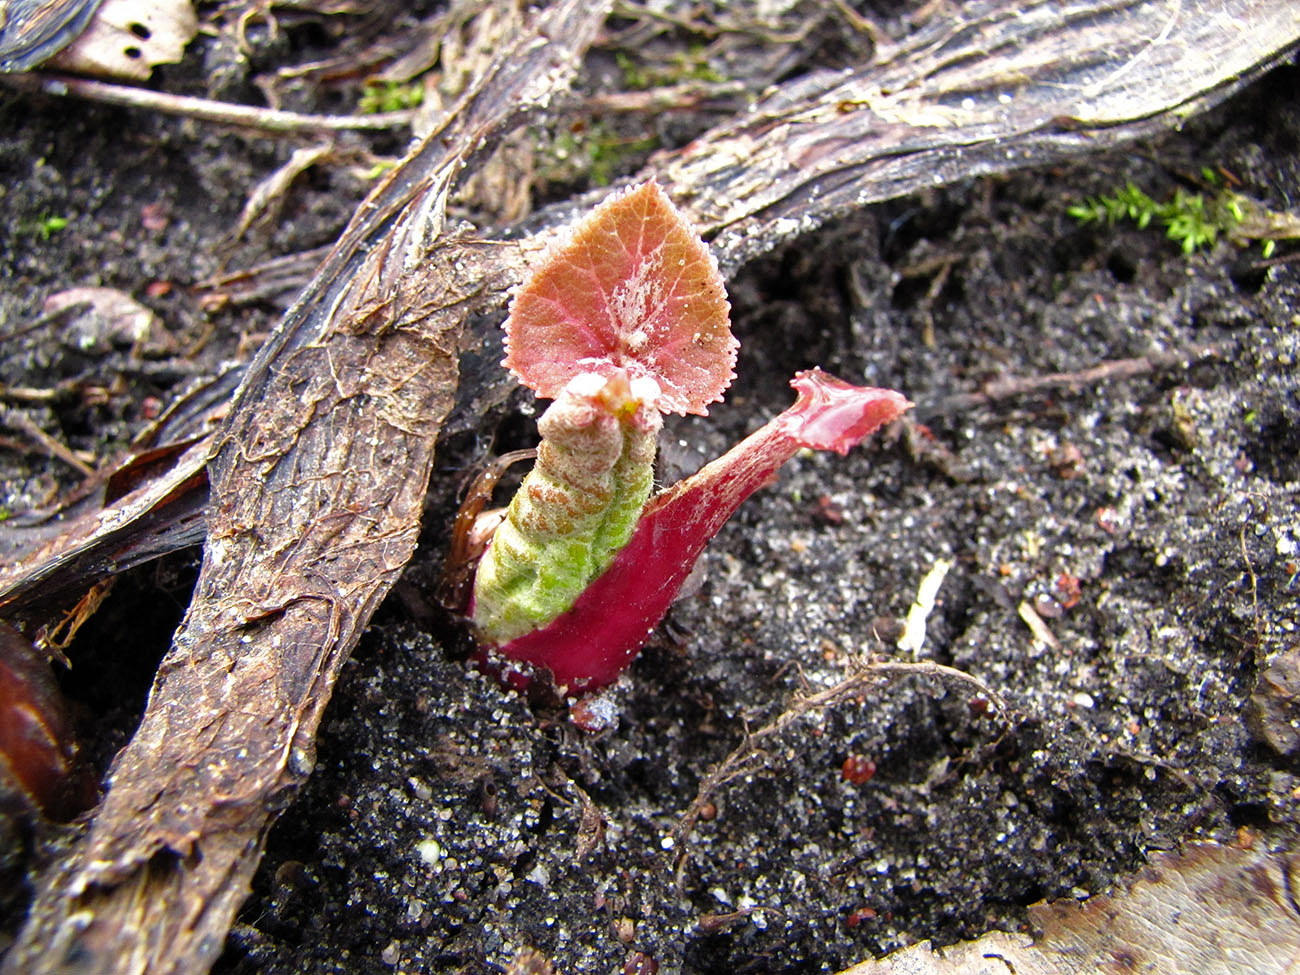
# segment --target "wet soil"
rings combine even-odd
[[[1300,764],[1270,747],[1245,716],[1263,666],[1296,648],[1300,419],[1300,267],[1286,244],[1270,259],[1225,241],[1188,257],[1154,228],[1079,226],[1066,207],[1132,181],[1161,199],[1214,166],[1271,209],[1300,207],[1300,71],[1285,66],[1181,132],[1081,163],[968,183],[872,208],[745,268],[730,285],[741,358],[727,403],[667,431],[663,467],[690,470],[787,406],[792,372],[818,364],[851,381],[900,388],[918,405],[912,436],[881,437],[847,456],[800,455],[726,527],[705,555],[699,577],[612,695],[618,721],[602,731],[581,731],[561,708],[507,691],[457,658],[453,628],[426,608],[457,486],[489,438],[502,450],[528,441],[527,408],[441,445],[422,551],[343,671],[321,731],[313,778],[271,832],[264,861],[217,970],[223,973],[501,972],[522,946],[537,947],[561,972],[831,972],[925,937],[943,943],[1025,925],[1027,904],[1103,891],[1155,851],[1198,838],[1288,846],[1296,834]],[[146,423],[150,410],[275,323],[276,301],[204,313],[190,287],[218,268],[327,243],[349,214],[357,177],[340,167],[296,185],[276,233],[225,247],[246,194],[292,147],[119,110],[3,95],[0,170],[8,219],[0,243],[0,377],[7,386],[75,391],[28,411],[73,448],[106,459]],[[89,755],[102,764],[128,735],[196,564],[194,552],[132,574],[72,648],[66,690],[84,718]],[[738,777],[713,791],[693,832],[673,838],[707,774],[735,748],[805,694],[835,685],[867,656],[935,661],[974,674],[1009,702],[1006,710],[965,682],[922,675],[882,679],[865,694],[795,721]],[[118,287],[153,307],[176,343],[152,360],[126,348],[73,348],[48,326],[25,332],[50,292],[85,283]],[[0,472],[9,511],[39,507],[76,478],[5,443]],[[1163,364],[954,409],[950,398],[998,379],[1066,373],[1145,356]],[[923,577],[941,560],[951,561],[919,653],[900,652],[896,639]],[[55,214],[71,221],[46,237],[39,222]]]

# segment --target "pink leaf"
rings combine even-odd
[[[555,398],[573,376],[586,371],[606,375],[620,367],[632,378],[651,377],[661,390],[655,405],[663,412],[707,414],[707,405],[718,400],[733,378],[738,343],[731,334],[724,283],[711,252],[655,182],[649,181],[604,202],[572,231],[570,238],[554,250],[515,296],[506,325],[506,365],[521,382],[545,398]]]
[[[665,614],[705,546],[749,495],[771,480],[780,467],[802,447],[844,452],[912,406],[901,394],[887,390],[851,386],[819,370],[800,372],[792,382],[799,395],[794,405],[719,458],[650,500],[631,538],[608,568],[587,587],[571,608],[547,626],[509,642],[498,650],[505,657],[551,670],[557,683],[573,690],[591,691],[612,682],[630,663],[647,637]]]

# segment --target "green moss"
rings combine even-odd
[[[573,182],[585,176],[595,185],[607,186],[632,161],[658,146],[658,138],[652,135],[631,138],[620,135],[605,121],[596,121],[587,126],[561,131],[541,152],[540,176],[544,182],[559,183]]]
[[[708,83],[716,83],[725,80],[723,75],[710,64],[707,48],[702,44],[693,44],[683,51],[674,51],[668,59],[661,63],[650,63],[621,51],[615,53],[616,62],[623,73],[624,88],[636,90],[644,90],[662,86],[678,85],[693,81]]]
[[[1069,207],[1067,213],[1082,223],[1104,223],[1110,226],[1127,219],[1143,230],[1155,222],[1163,226],[1167,237],[1178,244],[1185,255],[1213,245],[1221,233],[1238,242],[1263,241],[1263,257],[1272,256],[1276,240],[1300,237],[1300,220],[1290,214],[1272,211],[1238,193],[1222,188],[1211,194],[1189,192],[1180,188],[1168,202],[1160,203],[1130,182],[1113,194],[1099,196]],[[1207,183],[1217,186],[1218,176],[1207,168],[1201,173]]]
[[[405,83],[369,79],[365,84],[358,106],[358,111],[362,114],[378,114],[415,108],[423,104],[424,92],[422,83],[418,80]]]
[[[61,216],[44,215],[37,219],[18,224],[18,230],[22,233],[38,236],[43,240],[48,240],[56,233],[66,228],[70,222],[69,218]]]

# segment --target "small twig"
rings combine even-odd
[[[673,848],[677,851],[674,867],[675,881],[680,888],[689,852],[688,840],[703,810],[717,790],[727,783],[756,769],[754,761],[762,755],[762,742],[781,733],[796,721],[813,711],[829,709],[863,691],[881,677],[917,675],[956,680],[971,685],[992,704],[994,710],[1006,718],[1012,710],[1003,697],[978,678],[961,670],[932,662],[872,661],[857,666],[840,682],[820,692],[796,697],[793,704],[769,724],[751,733],[746,733],[741,743],[708,774],[700,785],[696,796],[672,832]]]
[[[72,96],[96,102],[165,113],[220,124],[259,129],[266,132],[283,133],[360,130],[392,130],[410,126],[415,116],[414,110],[350,116],[316,115],[227,103],[193,96],[184,96],[132,86],[126,86],[62,75],[32,72],[19,74],[0,74],[0,81],[16,89],[59,97]]]
[[[64,611],[60,619],[40,627],[38,645],[67,668],[72,669],[65,653],[80,629],[98,610],[116,583],[116,577],[110,577],[92,585],[71,609]]]
[[[935,348],[937,344],[934,326],[934,317],[933,310],[957,260],[951,258],[943,261],[934,276],[918,309],[922,324],[922,343],[928,348]]]
[[[1146,767],[1159,769],[1166,772],[1190,792],[1203,793],[1205,790],[1186,769],[1175,765],[1166,760],[1151,754],[1120,748],[1110,750],[1109,755],[1125,759]]]
[[[1186,349],[1127,359],[1104,361],[1092,367],[1077,371],[1031,376],[1008,377],[986,383],[979,392],[958,394],[922,406],[914,412],[918,419],[953,413],[973,407],[986,405],[1005,399],[1060,388],[1079,388],[1119,379],[1127,379],[1194,361],[1217,356],[1217,350],[1210,346],[1197,346]]]
[[[1263,645],[1263,626],[1260,615],[1258,596],[1258,581],[1248,550],[1246,540],[1246,530],[1244,526],[1239,530],[1239,542],[1244,563],[1249,577],[1250,585],[1252,612],[1252,621],[1254,626],[1256,640],[1254,650],[1256,657],[1260,657],[1260,649]]]
[[[330,244],[322,247],[280,256],[252,266],[215,275],[198,282],[192,286],[204,311],[211,314],[229,305],[240,306],[272,298],[278,295],[298,292],[329,253]]]
[[[1022,600],[1017,607],[1017,613],[1033,634],[1035,640],[1055,650],[1060,648],[1060,643],[1042,618],[1028,600]]]
[[[874,49],[873,63],[885,63],[888,59],[887,52],[894,46],[885,30],[869,18],[859,13],[845,0],[832,0],[831,4],[839,15],[852,29],[866,37]]]
[[[938,592],[943,582],[954,563],[950,560],[937,559],[919,585],[917,595],[908,611],[903,631],[896,644],[899,649],[906,653],[914,655],[920,652],[925,640],[928,617],[935,607]]]
[[[298,176],[319,162],[329,159],[335,153],[332,144],[326,143],[300,147],[292,152],[289,159],[254,187],[242,210],[230,240],[231,244],[240,240],[257,220],[268,222],[275,220],[282,208],[290,186]]]
[[[70,397],[76,388],[76,381],[65,381],[52,388],[43,388],[12,386],[0,382],[0,399],[16,403],[44,405],[61,401]]]
[[[1250,262],[1248,266],[1252,271],[1259,272],[1266,271],[1271,267],[1300,262],[1300,252],[1292,252],[1279,255],[1269,258],[1263,258]]]
[[[700,914],[696,921],[696,926],[699,931],[708,934],[728,930],[740,923],[745,921],[757,912],[770,912],[783,919],[787,917],[787,913],[775,905],[767,904],[758,904],[730,912],[714,914],[710,913]]]
[[[16,410],[5,409],[0,411],[0,422],[24,434],[36,443],[43,452],[50,456],[63,461],[87,478],[95,477],[95,470],[64,444],[44,431],[26,415]]]
[[[929,661],[880,661],[869,664],[867,668],[869,674],[874,676],[883,675],[908,676],[915,675],[945,678],[968,684],[977,690],[980,695],[988,699],[994,710],[1004,717],[1008,717],[1012,712],[1010,704],[998,693],[982,680],[967,672],[953,667]]]
[[[70,320],[76,316],[81,314],[91,306],[89,301],[79,301],[43,314],[24,325],[5,333],[0,333],[0,346],[29,334],[47,326],[54,325]]]

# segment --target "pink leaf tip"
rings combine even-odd
[[[653,379],[660,391],[654,405],[662,412],[707,414],[707,405],[718,400],[733,379],[738,343],[731,333],[724,282],[711,252],[653,179],[607,200],[574,228],[567,240],[556,246],[515,295],[506,324],[506,366],[524,384],[543,397],[554,398],[577,373],[610,374],[621,368],[633,379]]]
[[[825,372],[819,368],[797,372],[790,384],[798,393],[795,405],[782,416],[787,433],[805,447],[836,452],[843,455],[877,429],[900,415],[913,405],[901,394],[891,390],[856,387]]]

